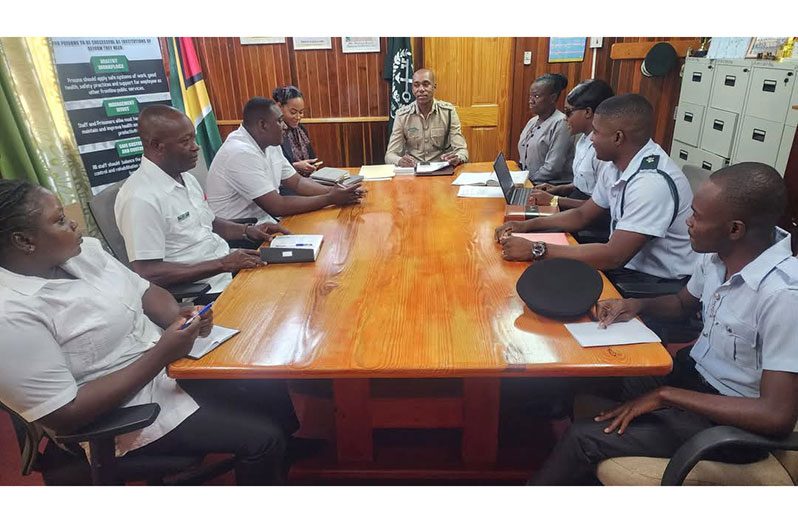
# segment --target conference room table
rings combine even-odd
[[[665,375],[671,370],[671,357],[660,343],[582,348],[559,321],[530,312],[516,292],[516,282],[529,263],[504,261],[493,229],[502,222],[505,202],[498,198],[459,198],[451,176],[397,176],[391,179],[363,183],[368,191],[360,205],[330,208],[286,218],[281,222],[294,234],[321,234],[325,237],[316,262],[277,264],[239,272],[214,305],[215,323],[242,331],[200,360],[183,359],[169,365],[168,375],[180,379],[332,379],[337,463],[350,469],[374,469],[374,429],[460,428],[462,470],[489,470],[496,463],[499,420],[500,385],[501,379]],[[457,394],[413,393],[414,386],[391,396],[384,384],[404,380],[419,385],[418,391],[434,391],[436,381],[457,382]],[[490,172],[490,162],[461,165],[456,171]],[[602,300],[620,296],[603,275]]]

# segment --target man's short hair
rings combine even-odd
[[[274,100],[267,98],[258,96],[250,99],[244,106],[242,119],[244,124],[255,124],[258,120],[267,118],[273,114],[272,107],[277,104]]]
[[[720,187],[722,196],[732,214],[733,218],[743,221],[748,228],[761,229],[770,232],[778,223],[786,208],[787,202],[787,188],[781,176],[773,167],[757,162],[744,162],[722,168],[711,175],[709,180]]]
[[[638,94],[626,94],[611,97],[599,104],[595,111],[596,115],[616,120],[621,131],[634,143],[638,145],[643,145],[651,138],[653,129],[653,107],[646,98]]]

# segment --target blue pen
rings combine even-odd
[[[191,324],[194,319],[206,313],[212,306],[214,302],[211,302],[204,306],[199,312],[187,319],[185,323],[178,330],[182,330],[186,328]]]
[[[302,243],[297,243],[299,244],[295,244],[295,247],[312,247],[312,244]]]

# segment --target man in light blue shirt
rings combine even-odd
[[[685,318],[702,308],[705,327],[691,351],[677,352],[672,373],[665,378],[646,378],[624,383],[626,392],[636,389],[621,405],[574,424],[529,483],[538,485],[575,484],[587,480],[599,462],[612,457],[629,456],[670,457],[688,438],[716,424],[735,426],[752,432],[775,437],[787,435],[794,428],[798,414],[798,339],[793,332],[798,302],[798,260],[791,254],[790,235],[776,225],[786,206],[786,188],[778,172],[762,163],[742,163],[716,171],[699,190],[693,201],[693,214],[687,221],[691,246],[702,255],[687,286],[677,294],[648,299],[607,300],[599,303],[599,319],[603,326],[642,314],[672,320]]]

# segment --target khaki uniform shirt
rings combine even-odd
[[[385,158],[386,164],[396,164],[403,155],[408,154],[414,157],[419,161],[427,162],[440,160],[441,155],[453,152],[457,154],[462,162],[467,162],[468,158],[467,144],[462,134],[460,121],[455,108],[451,103],[437,100],[433,100],[433,107],[426,119],[421,115],[415,102],[401,108],[397,111],[391,136],[387,148]]]

